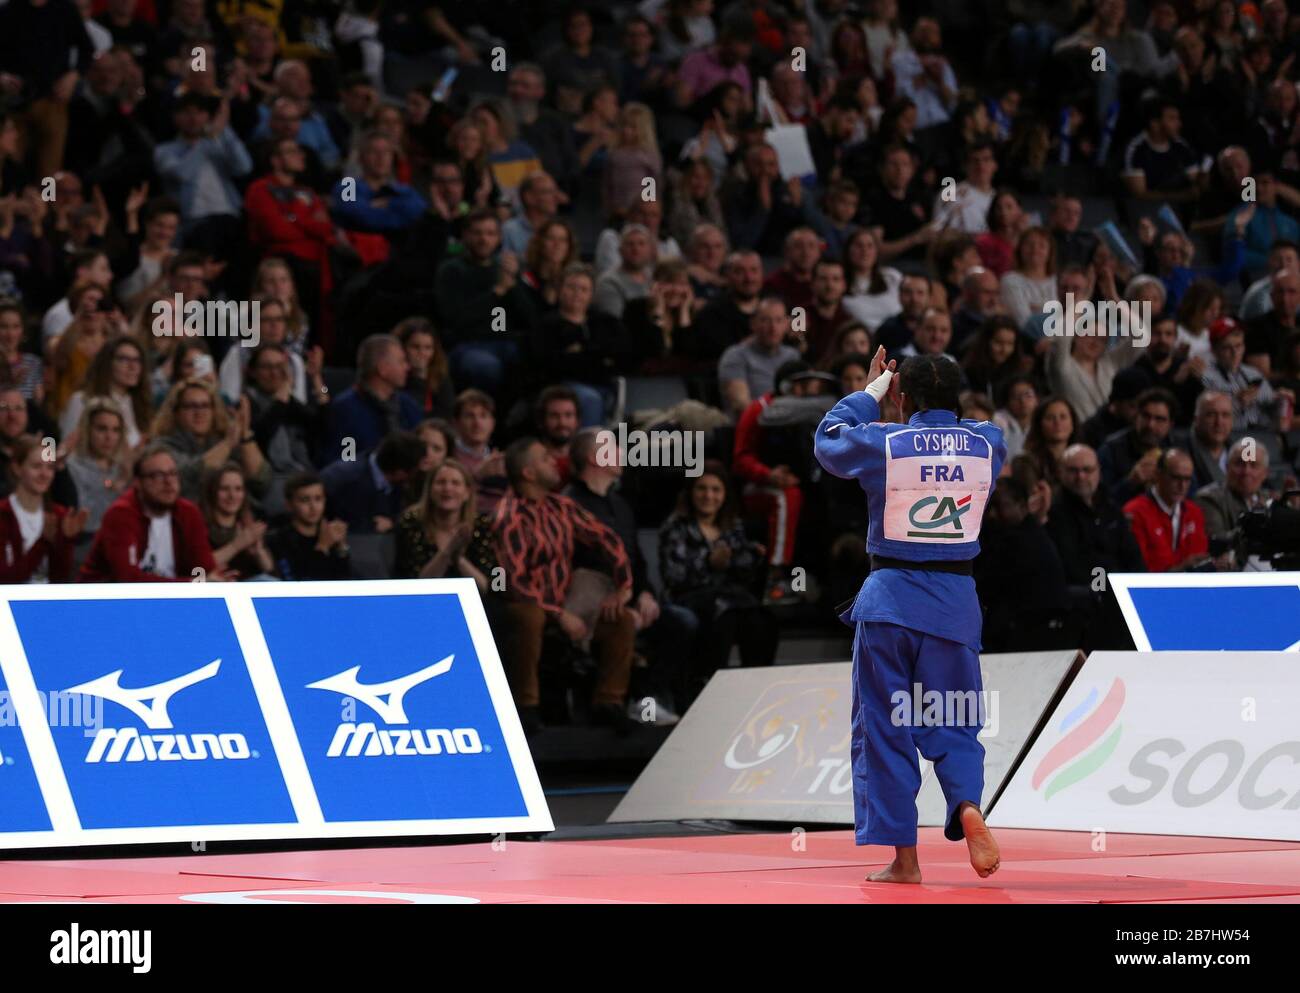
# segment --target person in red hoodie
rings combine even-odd
[[[1209,562],[1208,541],[1203,513],[1198,505],[1187,497],[1194,477],[1192,458],[1182,450],[1172,448],[1164,450],[1157,462],[1155,484],[1144,493],[1130,500],[1122,509],[1129,521],[1148,570],[1152,572],[1183,571],[1197,568]]]
[[[188,582],[200,578],[210,581],[221,581],[227,578],[214,559],[207,535],[207,528],[198,505],[180,496],[180,474],[173,454],[162,445],[151,445],[143,451],[134,466],[134,485],[108,508],[79,576],[80,582]]]
[[[303,167],[303,150],[294,139],[286,138],[275,141],[269,157],[270,172],[250,184],[245,195],[245,208],[248,215],[250,240],[266,255],[289,255],[309,263],[324,265],[330,246],[342,241],[342,235],[331,219],[326,205],[318,193],[297,181]]]
[[[9,471],[14,481],[14,491],[0,501],[0,584],[68,582],[72,574],[74,541],[85,525],[90,511],[83,509],[72,511],[49,500],[48,496],[55,474],[55,462],[45,457],[46,449],[41,440],[33,435],[22,435],[13,442]]]
[[[328,345],[332,338],[332,313],[325,305],[333,288],[330,249],[337,246],[345,255],[355,254],[343,231],[333,223],[326,204],[318,193],[299,180],[306,164],[303,148],[292,137],[274,140],[269,157],[270,172],[251,183],[245,194],[244,206],[248,217],[249,239],[262,257],[283,256],[293,271],[318,330],[318,340]]]
[[[814,370],[803,359],[785,362],[776,372],[773,390],[750,403],[737,420],[733,452],[733,475],[744,482],[743,500],[747,513],[767,515],[771,573],[765,598],[768,603],[790,597],[793,592],[790,566],[794,560],[795,541],[804,495],[801,487],[811,468],[812,433],[835,399],[826,394],[839,386],[832,375]]]

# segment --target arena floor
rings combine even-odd
[[[965,845],[946,842],[938,829],[922,829],[920,851],[925,882],[918,886],[865,883],[864,873],[885,863],[890,854],[885,848],[855,849],[850,831],[750,834],[697,834],[682,836],[464,844],[174,857],[0,862],[0,902],[125,903],[237,903],[273,901],[325,903],[449,902],[458,903],[1135,903],[1139,902],[1300,904],[1300,843],[1140,835],[1109,835],[1101,852],[1089,833],[1005,829],[998,831],[1003,867],[987,881],[976,877],[966,861]]]

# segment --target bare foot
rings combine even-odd
[[[883,869],[868,875],[865,880],[875,882],[907,883],[916,884],[921,883],[921,875],[915,847],[896,848],[896,857],[890,865]]]
[[[1000,852],[996,841],[986,825],[978,808],[973,804],[968,802],[962,805],[960,812],[960,819],[970,856],[971,865],[980,877],[985,878],[996,872],[1000,865]]]
[[[867,881],[877,882],[906,883],[916,884],[921,882],[921,876],[919,868],[907,869],[899,867],[896,860],[886,868],[870,874],[866,877]]]

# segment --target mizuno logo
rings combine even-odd
[[[205,666],[167,681],[143,687],[125,689],[120,683],[123,670],[118,670],[85,683],[68,688],[62,692],[96,696],[116,703],[133,713],[151,730],[167,730],[174,726],[166,708],[172,696],[181,690],[216,676],[221,664],[221,659],[216,659]]]
[[[404,696],[412,688],[450,670],[455,655],[450,655],[442,660],[418,671],[382,683],[362,684],[357,677],[360,670],[360,665],[309,684],[305,688],[315,688],[333,691],[360,701],[373,710],[387,724],[407,724],[408,720],[404,708]]]

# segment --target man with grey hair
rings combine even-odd
[[[716,224],[705,222],[699,224],[693,229],[687,242],[685,257],[688,263],[688,271],[696,298],[708,303],[725,293],[727,282],[723,271],[728,253],[727,233]]]
[[[1280,268],[1269,279],[1268,299],[1271,305],[1269,310],[1247,321],[1245,325],[1245,361],[1268,378],[1275,374],[1274,363],[1284,360],[1287,340],[1300,328],[1300,268]],[[1283,251],[1270,253],[1270,258],[1286,265],[1293,259],[1299,259],[1294,242],[1286,242]]]
[[[1274,280],[1281,272],[1300,273],[1300,247],[1295,242],[1280,239],[1274,242],[1268,253],[1268,273],[1250,285],[1243,296],[1238,311],[1239,318],[1248,323],[1248,337],[1250,332],[1250,322],[1273,311],[1276,305],[1273,292]],[[1297,310],[1300,306],[1300,298],[1293,297],[1289,311],[1291,317],[1287,323],[1293,326]],[[1251,353],[1248,346],[1248,358]]]
[[[357,382],[334,400],[327,412],[328,427],[323,455],[328,462],[346,457],[349,447],[353,457],[359,458],[376,446],[387,435],[399,430],[413,430],[424,417],[419,404],[403,391],[410,368],[402,343],[392,334],[375,334],[363,340],[357,352]]]
[[[1230,395],[1216,390],[1206,390],[1197,397],[1191,429],[1174,433],[1172,443],[1188,451],[1193,460],[1195,477],[1193,492],[1211,483],[1222,481],[1226,468],[1229,439],[1234,427],[1233,403]]]
[[[1227,538],[1232,540],[1232,548],[1220,556],[1217,563],[1221,569],[1241,570],[1247,566],[1247,560],[1239,535],[1232,535],[1241,514],[1265,505],[1266,495],[1263,488],[1269,474],[1269,455],[1267,449],[1253,438],[1246,437],[1237,441],[1228,452],[1226,473],[1223,479],[1205,487],[1196,493],[1194,499],[1204,514],[1206,531],[1211,542]]]
[[[1194,477],[1191,457],[1179,448],[1168,448],[1157,458],[1154,483],[1144,492],[1126,503],[1123,507],[1149,572],[1188,571],[1198,569],[1210,561],[1203,512],[1189,497]]]
[[[1215,158],[1216,167],[1210,178],[1210,187],[1201,202],[1205,217],[1192,223],[1190,230],[1192,234],[1216,235],[1222,231],[1232,211],[1243,203],[1243,181],[1251,175],[1251,159],[1245,149],[1235,144],[1222,148]]]
[[[304,62],[294,59],[280,61],[273,72],[272,77],[278,99],[270,104],[263,103],[259,110],[259,122],[252,135],[253,142],[260,142],[272,136],[271,124],[276,102],[285,97],[295,106],[300,116],[296,139],[300,144],[314,152],[326,169],[333,169],[340,161],[341,155],[323,115],[312,106],[313,86],[310,70]]]
[[[988,318],[1004,312],[1000,281],[995,273],[981,266],[975,266],[969,270],[962,279],[961,292],[952,316],[952,339],[948,350],[955,355],[961,355],[967,342],[971,340]],[[1016,320],[1018,327],[1023,320]]]
[[[652,235],[644,225],[630,224],[623,228],[620,240],[620,266],[600,276],[597,282],[592,307],[596,310],[620,320],[628,302],[649,296],[655,256],[655,243]]]
[[[655,200],[637,200],[633,202],[627,211],[624,220],[624,228],[628,224],[641,224],[648,230],[656,246],[656,260],[660,262],[680,258],[682,253],[678,242],[662,228],[664,214],[662,202]],[[594,253],[594,264],[597,274],[601,275],[617,267],[619,263],[619,247],[621,239],[621,230],[611,226],[604,229],[598,236]]]
[[[520,138],[536,151],[544,169],[564,189],[571,192],[580,168],[578,155],[572,131],[565,119],[555,111],[543,106],[546,93],[546,76],[541,66],[533,62],[518,62],[510,71],[507,78],[507,99],[516,119]]]
[[[1060,555],[1072,599],[1081,611],[1090,649],[1133,647],[1114,596],[1105,589],[1097,590],[1096,577],[1114,572],[1144,572],[1145,565],[1128,522],[1102,485],[1099,461],[1094,449],[1082,443],[1066,448],[1057,467],[1061,486],[1051,506],[1046,529]]]

